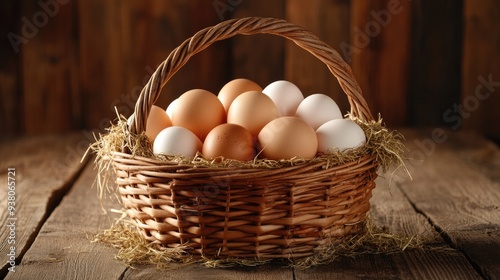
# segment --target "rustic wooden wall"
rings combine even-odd
[[[180,43],[200,29],[234,17],[257,16],[279,17],[308,28],[338,51],[350,65],[375,115],[380,112],[389,126],[445,126],[454,129],[474,129],[498,141],[500,137],[499,114],[500,68],[500,16],[494,0],[411,0],[313,0],[309,1],[291,0],[200,0],[196,1],[168,0],[133,1],[129,0],[51,0],[23,1],[1,1],[0,6],[0,28],[2,40],[0,47],[0,139],[21,135],[64,132],[72,130],[101,130],[115,117],[114,106],[124,115],[130,114],[136,97],[156,66]],[[236,77],[248,77],[264,86],[274,80],[287,79],[297,84],[306,95],[321,91],[335,98],[344,112],[349,109],[347,101],[336,81],[319,61],[291,43],[269,35],[238,36],[218,43],[195,56],[168,84],[157,104],[166,107],[170,101],[188,89],[202,87],[215,92],[227,81]]]

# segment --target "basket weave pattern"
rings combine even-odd
[[[133,157],[125,144],[123,151],[113,153],[113,162],[123,206],[149,241],[159,243],[165,247],[176,247],[182,245],[189,254],[210,257],[234,257],[289,258],[310,256],[322,245],[356,233],[362,226],[370,206],[369,202],[378,166],[373,156],[363,156],[355,161],[331,166],[327,161],[307,161],[283,168],[211,168],[134,156]],[[130,127],[129,143],[133,143],[132,136],[144,130],[149,111],[166,83],[187,61],[191,56],[201,51],[214,42],[240,34],[249,35],[262,33],[278,35],[289,39],[321,60],[338,80],[350,102],[352,115],[364,121],[373,120],[372,116],[348,65],[342,60],[339,54],[308,31],[280,19],[264,18],[246,18],[227,21],[200,31],[177,47],[158,68],[142,91],[135,108],[135,118]]]

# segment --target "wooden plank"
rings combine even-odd
[[[125,265],[113,259],[113,255],[117,251],[111,247],[98,243],[91,243],[90,238],[101,229],[108,229],[113,221],[112,217],[103,213],[96,189],[92,187],[96,174],[93,164],[89,164],[59,205],[41,228],[36,240],[24,257],[16,272],[8,274],[6,279],[56,279],[120,279],[120,275],[126,270]],[[117,208],[117,202],[113,203],[107,200],[104,205],[105,209]]]
[[[408,144],[410,157],[416,159],[409,164],[414,180],[410,182],[403,182],[403,190],[417,210],[425,215],[436,228],[443,232],[442,236],[453,246],[460,250],[483,276],[489,279],[496,279],[500,274],[500,202],[500,154],[499,150],[492,145],[483,145],[474,136],[463,134],[459,136],[450,131],[441,131],[440,137],[431,138],[437,134],[435,129],[416,134]],[[481,152],[481,146],[485,147]],[[409,135],[409,131],[404,134]]]
[[[462,1],[449,0],[445,1],[419,1],[411,1],[412,19],[412,32],[410,75],[409,87],[407,92],[408,96],[408,108],[409,116],[408,125],[423,126],[450,125],[443,114],[452,106],[459,103],[460,91],[462,28]]]
[[[23,24],[23,28],[31,25],[29,41],[23,45],[21,70],[22,74],[24,124],[25,132],[29,134],[54,133],[66,132],[77,127],[81,120],[81,111],[78,88],[78,66],[77,39],[75,35],[77,27],[74,18],[76,7],[76,2],[69,2],[61,5],[56,1],[51,5],[45,6],[44,2],[23,1],[23,14],[27,20]]]
[[[153,69],[165,59],[173,49],[202,29],[219,23],[219,17],[214,9],[213,0],[191,1],[167,1],[155,0],[140,9],[152,11],[147,28],[146,36],[142,35],[141,31],[137,29],[136,36],[143,36],[143,52],[148,54],[141,56]],[[208,90],[216,94],[220,88],[225,82],[230,71],[228,68],[229,52],[230,43],[226,40],[217,43],[192,57],[189,62],[180,69],[166,85],[157,102],[159,106],[166,108],[171,101],[190,89],[201,88]],[[150,4],[156,7],[151,10]]]
[[[0,140],[10,138],[21,134],[23,130],[23,122],[22,113],[20,77],[19,72],[20,52],[24,41],[18,19],[20,18],[20,1],[2,1],[0,4],[0,34],[5,37],[0,42],[0,61],[3,61],[0,65],[0,116],[0,131],[3,131],[0,135]]]
[[[408,249],[403,253],[370,255],[366,254],[351,258],[345,257],[326,265],[316,267],[303,271],[295,271],[296,279],[308,279],[312,280],[327,279],[481,279],[467,260],[460,252],[449,250],[423,251],[419,249]],[[447,246],[427,221],[425,217],[415,212],[416,211],[395,183],[390,188],[387,179],[377,178],[377,186],[372,193],[370,218],[377,226],[386,228],[390,233],[402,236],[417,236],[423,240],[435,240],[431,246]]]
[[[311,280],[342,279],[403,279],[448,279],[452,280],[461,279],[465,280],[470,279],[483,279],[477,274],[476,274],[469,264],[463,261],[464,257],[457,253],[449,253],[445,254],[431,251],[427,252],[423,252],[419,250],[409,250],[402,254],[378,255],[363,255],[353,258],[344,258],[340,261],[334,262],[329,265],[321,266],[304,271],[295,271],[296,280],[302,280],[307,279]]]
[[[341,50],[343,44],[349,43],[350,1],[343,0],[327,1],[316,0],[312,1],[286,0],[286,19],[293,23],[304,27],[313,32],[321,40],[328,44],[340,53],[345,60],[349,60]],[[339,106],[341,110],[345,113],[350,109],[349,104],[345,95],[338,84],[337,80],[328,70],[324,64],[292,43],[288,42],[285,45],[285,79],[289,80],[297,84],[305,96],[317,93],[323,93],[333,98]]]
[[[411,31],[411,2],[386,0],[380,1],[370,1],[358,0],[352,2],[352,21],[351,44],[348,52],[352,53],[352,66],[354,74],[374,115],[380,113],[389,127],[402,126],[407,123],[407,98],[409,74]]]
[[[14,243],[0,242],[0,253],[3,261],[0,272],[0,279],[11,265],[5,261],[7,255],[11,250],[10,246],[15,246],[16,264],[22,258],[38,234],[41,226],[71,186],[72,182],[84,166],[80,162],[82,151],[88,144],[88,140],[83,139],[81,133],[62,136],[48,136],[20,139],[14,142],[7,142],[0,144],[0,171],[0,180],[2,184],[2,190],[0,194],[0,218],[3,225],[0,229],[0,240],[7,241],[12,232],[11,228],[7,227],[8,222],[15,222]],[[14,193],[9,198],[6,184],[9,175],[15,178],[15,186]],[[8,210],[7,205],[8,199],[15,198],[15,208],[12,216]],[[15,168],[15,177],[8,173],[8,168]]]
[[[154,268],[128,269],[124,275],[123,279],[142,279],[146,280],[163,279],[187,279],[228,280],[253,279],[258,280],[262,279],[263,280],[271,279],[276,280],[294,279],[293,274],[293,270],[290,268],[275,266],[271,266],[267,265],[254,267],[241,267],[221,269],[211,268],[207,268],[196,265],[192,265],[175,270],[167,275],[166,276],[165,272],[159,271]]]
[[[101,131],[110,125],[110,120],[117,118],[113,107],[120,101],[119,95],[124,92],[124,81],[123,68],[124,58],[122,54],[122,36],[125,32],[122,28],[120,18],[121,1],[115,0],[106,1],[90,0],[88,1],[78,1],[79,36],[80,40],[79,49],[79,55],[80,67],[79,71],[80,91],[82,96],[81,105],[85,113],[84,118],[84,126],[88,128],[95,128]]]
[[[500,55],[497,48],[500,44],[500,34],[498,31],[500,27],[500,10],[496,7],[497,2],[493,0],[479,1],[464,0],[464,20],[462,62],[462,94],[461,103],[463,112],[461,116],[455,108],[450,108],[449,121],[451,126],[459,126],[463,121],[463,127],[472,130],[476,130],[485,134],[500,144],[500,126],[491,124],[491,120],[496,120],[500,119],[500,115],[498,108],[500,101],[499,91],[500,71],[500,65],[494,61],[500,61]]]
[[[263,88],[272,82],[284,79],[284,72],[283,68],[284,62],[284,49],[285,39],[277,36],[269,35],[259,35],[248,36],[237,36],[230,39],[231,45],[231,70],[227,81],[236,78],[246,78],[254,81]],[[259,0],[257,1],[240,1],[238,5],[234,6],[232,18],[237,18],[254,16],[267,17],[284,18],[284,0],[272,1]]]
[[[124,74],[126,78],[124,82],[125,87],[120,104],[120,112],[127,116],[131,113],[142,88],[158,65],[165,60],[171,51],[198,31],[204,28],[218,23],[218,17],[213,8],[212,1],[205,0],[201,1],[170,1],[155,0],[151,1],[134,1],[121,3],[121,20],[123,28],[129,31],[123,33]],[[166,108],[170,102],[184,92],[194,88],[203,88],[217,93],[220,86],[224,81],[228,72],[227,65],[228,42],[223,42],[205,50],[191,59],[166,85],[157,103],[160,106]]]

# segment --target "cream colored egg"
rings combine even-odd
[[[294,116],[297,108],[304,98],[304,97],[300,89],[294,84],[288,81],[284,80],[280,80],[272,83],[265,87],[262,92],[270,97],[273,101],[278,109],[280,116]]]
[[[224,85],[221,89],[218,94],[219,99],[223,105],[226,112],[228,111],[231,104],[237,96],[245,92],[250,91],[262,91],[262,88],[258,84],[251,80],[242,78],[238,78],[230,81]]]
[[[176,126],[181,126],[186,128],[191,131],[203,141],[208,133],[215,127],[225,122],[226,114],[223,106],[217,97],[212,93],[206,90],[200,89],[193,89],[182,94],[177,100],[173,111],[172,124]]]
[[[153,144],[153,150],[154,154],[159,154],[175,156],[183,156],[187,158],[191,158],[195,156],[198,151],[201,151],[202,147],[202,143],[200,139],[193,133],[187,129],[183,127],[177,126],[171,126],[161,131],[157,136]]]
[[[340,151],[344,151],[348,149],[356,148],[362,145],[366,142],[366,135],[360,126],[350,119],[335,119],[327,122],[322,125],[315,131],[318,139],[318,153],[329,153],[336,149]]]
[[[279,116],[278,110],[272,100],[266,95],[259,91],[248,91],[240,95],[232,102],[227,115],[227,122],[237,124],[242,126],[250,132],[255,138],[262,128],[268,123]]]
[[[305,121],[314,129],[316,129],[320,126],[328,121],[335,119],[342,119],[343,117],[341,112],[338,106],[334,100],[328,96],[323,94],[314,94],[307,97],[300,103],[296,111],[295,116],[299,117]]]
[[[258,140],[261,150],[259,157],[275,160],[296,158],[311,159],[316,155],[318,143],[315,131],[304,121],[296,117],[287,116],[275,119],[268,123],[261,131],[258,135]]]

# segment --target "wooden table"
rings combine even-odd
[[[406,163],[412,174],[413,181],[400,174],[395,176],[389,189],[387,179],[379,178],[373,194],[371,216],[377,225],[386,226],[392,233],[437,237],[436,246],[450,250],[410,249],[394,254],[367,254],[353,258],[345,257],[330,264],[303,270],[273,265],[246,268],[214,269],[193,265],[172,271],[159,271],[152,267],[130,268],[112,258],[117,250],[101,243],[90,243],[92,236],[100,230],[108,228],[113,219],[102,213],[96,191],[92,186],[96,173],[92,159],[80,163],[81,156],[90,141],[89,133],[81,132],[73,134],[19,139],[0,144],[0,193],[2,226],[0,230],[1,267],[0,278],[15,279],[271,279],[466,279],[500,279],[500,150],[496,145],[476,135],[436,129],[414,130],[401,130],[407,139],[408,155],[415,159]],[[12,245],[15,245],[15,272],[10,272],[9,256]],[[8,200],[15,201],[15,208],[8,209]],[[15,178],[15,190],[7,191]],[[120,208],[115,204],[107,203],[106,207]]]

